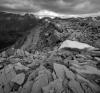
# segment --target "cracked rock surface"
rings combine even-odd
[[[4,65],[2,69],[0,71],[0,93],[100,93],[100,69],[97,64],[100,63],[99,60],[100,58],[97,56],[95,57],[90,54],[91,51],[94,53],[99,52],[99,50],[93,51],[95,50],[87,51],[86,51],[83,53],[79,52],[76,50],[68,50],[70,49],[64,50],[58,50],[58,47],[56,47],[51,50],[47,52],[42,52],[38,51],[33,54],[23,50],[23,54],[21,49],[14,51],[19,53],[13,53],[15,54],[4,59],[2,56],[1,60],[0,65]],[[25,55],[25,52],[27,52],[27,55]],[[23,55],[20,54],[22,53]]]
[[[100,93],[100,49],[91,46],[92,50],[89,46],[88,48],[84,47],[80,48],[75,46],[70,46],[75,42],[73,39],[73,42],[68,44],[64,44],[65,41],[61,42],[58,43],[59,39],[59,38],[50,31],[54,30],[50,24],[50,26],[51,30],[45,29],[44,29],[41,25],[39,29],[35,28],[35,32],[33,33],[32,31],[24,38],[20,41],[17,42],[7,50],[2,52],[0,55],[0,93]],[[45,33],[47,30],[48,34],[45,35],[43,34],[43,30]],[[63,43],[65,46],[61,47]],[[83,44],[82,42],[78,42],[78,43]],[[84,42],[84,45],[88,45],[86,44]]]

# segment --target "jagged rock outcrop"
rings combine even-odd
[[[8,56],[12,55],[16,50],[17,49],[21,49],[25,51],[32,52],[32,53],[36,51],[37,50],[42,51],[40,50],[45,50],[46,48],[50,49],[57,45],[58,43],[59,41],[60,43],[60,39],[57,35],[56,33],[55,35],[55,30],[57,31],[53,24],[49,23],[45,23],[49,25],[46,27],[44,26],[46,25],[41,24],[37,26],[28,32],[21,38],[13,45],[9,48],[7,49],[5,53],[4,52],[2,53]]]

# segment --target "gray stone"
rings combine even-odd
[[[12,79],[13,78],[15,77],[16,73],[13,68],[13,65],[8,65],[7,67],[3,68],[0,72],[0,85],[4,84],[5,85],[9,83]]]
[[[12,79],[11,83],[12,82],[16,83],[20,85],[24,82],[25,76],[25,75],[26,74],[22,73],[17,75]]]
[[[22,89],[20,93],[31,93],[33,84],[33,81],[29,81],[27,82],[26,82]]]
[[[29,68],[23,65],[19,62],[15,64],[14,63],[15,70],[23,70],[27,71]]]
[[[81,86],[80,83],[79,84],[76,80],[72,80],[68,82],[68,84],[71,90],[75,93],[84,93],[84,91]]]

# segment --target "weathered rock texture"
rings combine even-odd
[[[57,27],[62,25],[55,24],[52,20],[49,24],[46,20],[46,23],[44,20],[44,23],[39,25],[28,32],[13,45],[5,51],[1,52],[0,57],[0,93],[100,93],[100,50],[99,48],[93,49],[83,49],[77,49],[80,47],[75,47],[75,50],[73,47],[69,46],[69,47],[64,49],[60,49],[65,40],[69,39],[71,40],[80,41],[76,39],[81,36],[80,35],[78,36],[71,34],[71,31],[67,32],[63,32],[66,31]],[[84,41],[87,44],[85,45],[90,44],[85,41]],[[70,36],[68,36],[69,34],[70,32]]]

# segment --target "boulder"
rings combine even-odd
[[[78,49],[82,50],[80,49],[87,49],[85,48],[89,49],[93,49],[95,48],[87,44],[78,42],[78,41],[65,40],[61,45],[59,48],[59,50],[65,48]]]
[[[1,70],[0,71],[0,85],[5,84],[3,85],[7,85],[16,75],[16,73],[13,68],[13,64],[12,66],[11,64],[7,66]]]
[[[11,83],[12,82],[16,83],[20,85],[24,82],[25,76],[25,75],[26,74],[22,73],[17,75],[12,79]]]
[[[71,80],[71,82],[70,80],[68,84],[70,88],[74,93],[84,93],[84,91],[81,86],[80,83],[75,80]]]
[[[63,81],[65,78],[66,77],[71,80],[75,79],[75,74],[70,70],[63,65],[55,63],[54,64],[54,69],[57,76],[57,77],[62,79]]]
[[[77,74],[76,73],[76,78],[80,81],[84,83],[86,83],[86,85],[90,86],[88,87],[92,89],[92,91],[96,91],[93,93],[100,93],[100,87],[98,85],[91,82],[87,79],[86,79],[81,76]]]
[[[33,84],[33,81],[29,81],[27,82],[26,82],[22,89],[20,93],[31,93]]]
[[[42,87],[43,93],[65,93],[65,91],[63,85],[63,80],[60,78],[59,78],[55,80],[54,81],[49,83],[49,85]]]
[[[32,93],[42,93],[42,87],[47,86],[49,82],[48,77],[45,73],[44,71],[41,75],[41,73],[36,77],[35,82],[32,87]],[[44,73],[44,74],[43,75],[43,73]]]
[[[29,68],[23,65],[19,62],[15,64],[14,65],[15,70],[23,70],[27,71]]]

